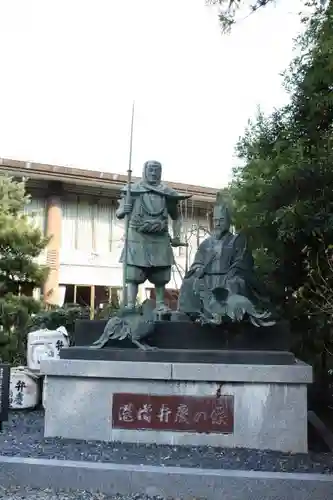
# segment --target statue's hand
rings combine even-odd
[[[190,268],[186,274],[185,278],[189,278],[193,276],[200,279],[201,278],[203,277],[204,273],[203,268],[200,266],[194,266]]]
[[[185,247],[189,245],[186,243],[182,243],[179,237],[176,237],[171,239],[171,246],[174,247]]]

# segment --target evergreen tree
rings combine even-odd
[[[319,8],[307,22],[307,29],[298,44],[299,52],[286,75],[285,83],[290,95],[290,104],[266,117],[260,111],[237,146],[237,153],[243,164],[236,169],[231,189],[236,207],[236,225],[247,232],[256,251],[258,262],[265,263],[267,273],[279,296],[284,302],[291,318],[303,318],[302,329],[307,338],[305,343],[308,357],[316,352],[321,356],[332,344],[333,336],[329,324],[333,318],[324,307],[328,289],[333,290],[333,280],[326,289],[326,297],[319,285],[321,275],[333,277],[329,269],[327,250],[333,243],[333,147],[333,4],[331,1],[326,10]],[[316,312],[311,320],[315,305]]]
[[[20,293],[27,285],[32,289],[41,286],[47,275],[47,268],[37,264],[35,260],[47,244],[47,240],[42,233],[28,218],[23,212],[25,206],[30,200],[29,196],[25,194],[25,187],[24,182],[17,182],[6,176],[0,176],[0,328],[0,357],[4,360],[13,362],[18,361],[23,361],[25,354],[25,341],[27,324],[31,314],[39,310],[39,303],[32,298]]]
[[[206,4],[211,5],[218,6],[219,10],[219,18],[222,30],[225,34],[229,32],[237,21],[237,16],[241,11],[241,15],[240,19],[245,19],[250,15],[267,6],[276,2],[276,0],[206,0]],[[306,8],[324,8],[330,0],[304,0],[303,3]],[[294,0],[289,0],[290,4],[294,3]]]

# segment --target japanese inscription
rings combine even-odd
[[[10,405],[14,404],[18,407],[23,406],[24,396],[24,390],[27,387],[25,382],[21,380],[18,380],[15,386],[15,396],[13,390],[10,390],[9,398],[10,404]]]
[[[8,420],[9,402],[9,382],[10,366],[7,364],[0,364],[0,424],[4,421]]]
[[[112,410],[112,422],[114,428],[131,429],[138,429],[184,431],[202,433],[232,433],[234,425],[234,398],[230,395],[198,397],[192,396],[167,396],[123,393],[114,393],[113,397]]]

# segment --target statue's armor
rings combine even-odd
[[[133,208],[130,216],[128,238],[128,253],[127,262],[129,266],[146,267],[165,267],[173,265],[174,259],[168,229],[168,213],[166,199],[163,195],[152,192],[147,192],[134,195]],[[123,254],[120,259],[123,260]]]
[[[135,303],[138,285],[143,283],[147,280],[156,286],[156,301],[160,304],[164,303],[164,288],[171,278],[171,268],[174,263],[174,259],[168,227],[169,215],[174,222],[173,227],[173,237],[175,238],[175,224],[179,219],[178,204],[181,200],[187,199],[191,196],[178,193],[172,188],[160,182],[161,165],[157,162],[145,162],[142,179],[130,186],[124,186],[116,215],[120,218],[124,218],[124,207],[129,193],[132,207],[129,217],[129,225],[127,239],[127,251],[126,282],[130,285],[131,297],[129,301],[131,305]],[[154,181],[150,168],[154,164],[160,171]],[[123,251],[119,260],[123,263],[125,255]],[[179,233],[177,229],[176,236],[179,237]]]

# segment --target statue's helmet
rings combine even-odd
[[[160,162],[151,160],[145,162],[143,168],[143,172],[142,176],[143,180],[149,183],[158,183],[161,181],[162,169],[162,165]]]

